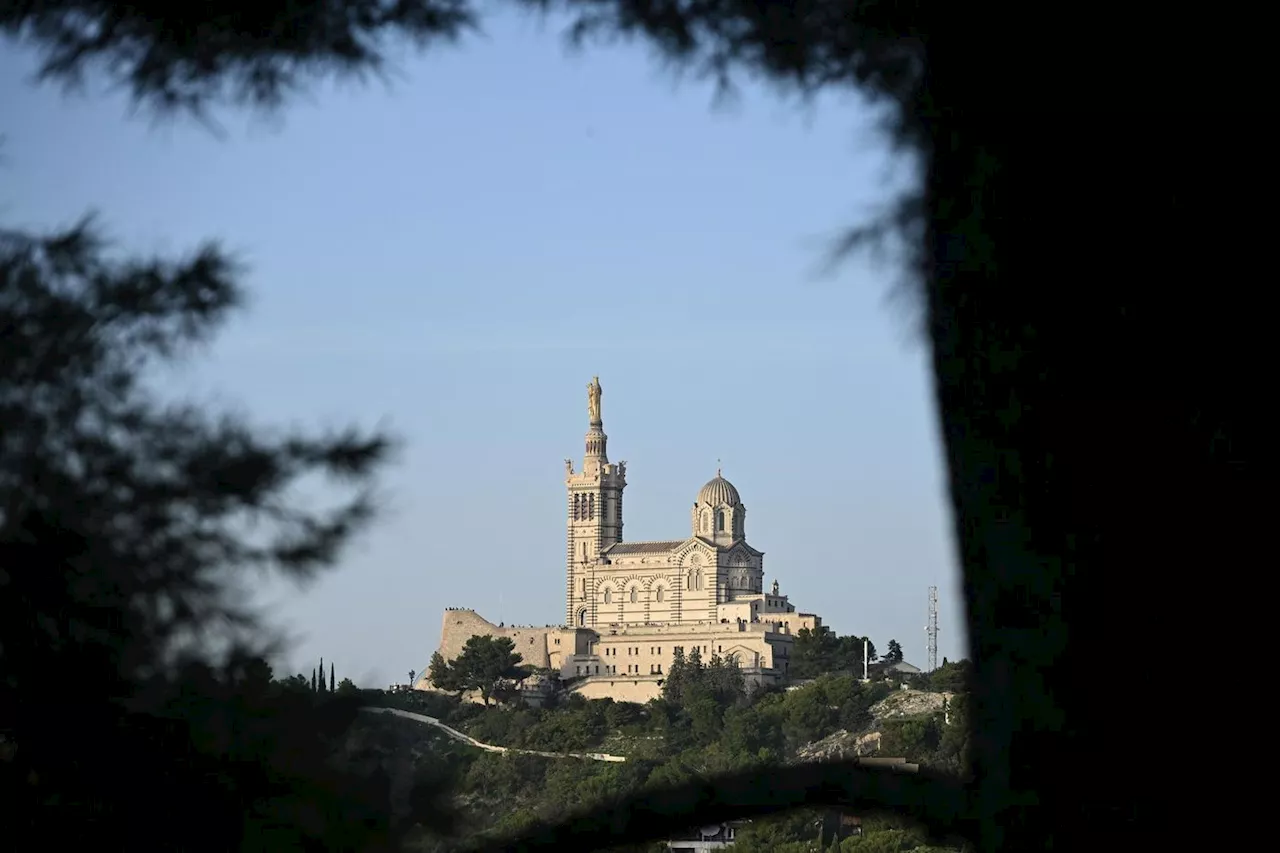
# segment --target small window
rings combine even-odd
[[[716,532],[723,532],[725,528],[725,515],[723,511],[718,511],[716,518]]]
[[[612,600],[611,590],[607,589],[604,592],[604,604],[611,604]]]
[[[638,600],[638,593],[636,589],[632,588],[629,595],[631,603],[636,603]]]
[[[662,587],[658,587],[655,594],[656,601],[660,602],[664,602],[664,590]]]

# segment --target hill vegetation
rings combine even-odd
[[[890,756],[951,773],[964,773],[968,746],[965,686],[968,663],[950,664],[906,682],[878,677],[868,683],[844,673],[826,673],[790,690],[771,689],[748,693],[735,661],[691,656],[672,667],[661,698],[643,705],[560,694],[548,707],[531,708],[516,700],[493,705],[464,702],[449,694],[421,691],[365,691],[366,702],[432,716],[485,744],[552,752],[607,753],[628,757],[623,764],[485,752],[447,738],[431,726],[371,713],[357,722],[342,753],[351,767],[378,767],[391,776],[391,797],[407,820],[414,790],[444,792],[454,830],[452,837],[418,827],[409,834],[411,850],[442,853],[561,818],[587,807],[607,808],[623,796],[736,770],[853,754]],[[862,818],[860,836],[847,820],[842,833],[829,812],[800,811],[738,827],[734,849],[737,853],[814,851],[928,851],[922,836],[904,821]],[[657,850],[666,846],[641,845],[618,850]],[[823,644],[808,643],[805,657]]]

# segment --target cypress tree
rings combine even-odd
[[[336,692],[336,686],[334,666],[333,662],[331,660],[330,673],[330,692]]]

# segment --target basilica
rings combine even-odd
[[[566,515],[567,525],[564,624],[545,626],[494,626],[470,609],[449,608],[444,614],[439,652],[449,661],[458,655],[469,636],[484,634],[510,637],[527,665],[556,672],[567,688],[586,697],[641,702],[657,697],[677,649],[688,655],[696,648],[703,659],[735,657],[750,686],[785,682],[795,633],[822,624],[817,615],[797,612],[775,580],[766,591],[762,552],[747,542],[746,509],[736,488],[719,473],[699,490],[691,510],[689,535],[679,539],[628,542],[623,537],[623,495],[628,482],[626,462],[609,462],[601,412],[602,390],[597,377],[587,387],[589,423],[580,471],[571,459],[565,460]],[[433,689],[425,671],[414,687]]]

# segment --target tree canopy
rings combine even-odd
[[[826,626],[819,626],[815,631],[804,627],[797,632],[793,646],[788,674],[793,678],[812,678],[824,673],[844,671],[862,675],[865,650],[867,662],[876,662],[877,656],[875,644],[867,638],[854,635],[840,636]]]
[[[354,704],[298,705],[268,691],[271,639],[242,600],[247,583],[266,572],[305,581],[332,563],[345,543],[372,520],[373,478],[391,448],[386,437],[350,431],[327,436],[271,431],[229,416],[159,400],[143,380],[148,366],[185,355],[214,334],[241,300],[237,264],[213,243],[179,259],[120,259],[92,220],[42,236],[0,230],[0,423],[0,573],[6,592],[0,599],[0,732],[16,753],[0,770],[18,832],[67,842],[107,844],[152,833],[160,839],[199,802],[225,818],[204,820],[233,835],[258,831],[233,815],[269,790],[287,790],[290,778],[315,797],[329,775],[316,766],[293,766],[267,743],[289,727],[318,742],[333,735],[334,721],[354,714]],[[302,511],[289,492],[302,477],[325,475],[345,498],[326,511]],[[113,775],[118,767],[130,767],[155,785],[148,795],[125,793]],[[249,713],[260,716],[259,733],[232,734],[225,720]],[[239,781],[229,789],[205,790],[218,765]],[[149,796],[148,819],[133,814]],[[72,710],[76,724],[53,726]],[[199,749],[183,747],[187,731]]]
[[[249,12],[224,0],[187,7],[151,0],[135,3],[83,0],[37,0],[33,2],[0,2],[0,28],[41,50],[41,78],[75,86],[95,67],[129,90],[135,100],[159,111],[198,110],[225,101],[272,108],[320,77],[329,74],[360,79],[385,70],[391,45],[406,42],[422,47],[451,42],[480,26],[481,5],[470,0],[264,0]],[[838,82],[863,84],[868,90],[904,98],[920,79],[922,46],[896,32],[904,10],[871,4],[798,0],[785,6],[734,0],[713,4],[651,0],[511,0],[510,7],[571,15],[570,38],[644,36],[667,57],[688,64],[726,86],[735,66],[811,90]]]
[[[434,653],[430,664],[429,675],[433,684],[441,690],[463,692],[472,690],[479,691],[486,706],[494,696],[500,694],[506,683],[525,679],[529,674],[529,668],[521,666],[522,656],[515,651],[515,644],[510,638],[476,635],[467,639],[462,651],[454,661],[446,661],[439,652]]]

